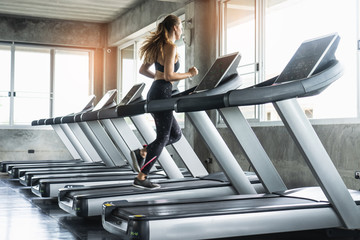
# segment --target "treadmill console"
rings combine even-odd
[[[116,89],[112,89],[114,90],[110,90],[105,94],[94,108],[93,111],[96,111],[105,108],[105,107],[113,105],[115,103],[115,99],[117,91]]]
[[[282,72],[278,77],[275,82],[278,83],[282,83],[300,79],[306,78],[310,76],[314,73],[319,72],[325,68],[331,61],[335,60],[335,52],[337,48],[340,38],[337,33],[309,40],[302,43],[294,55],[286,66]]]
[[[84,112],[92,110],[94,107],[94,103],[96,96],[94,95],[90,95],[87,101],[87,103],[81,112]]]
[[[145,87],[145,83],[141,83],[133,86],[121,101],[118,105],[119,106],[121,106],[126,105],[135,100],[141,97],[142,91],[143,91]]]
[[[208,90],[213,89],[218,86],[221,81],[227,77],[235,73],[237,73],[237,68],[241,58],[241,55],[237,52],[230,54],[219,57],[216,60],[208,71],[204,76],[199,85],[195,88],[194,92],[199,92]]]

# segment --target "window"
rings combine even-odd
[[[136,64],[135,47],[133,43],[132,45],[131,45],[120,50],[120,64],[121,64],[120,68],[121,68],[120,72],[122,81],[121,82],[121,88],[119,92],[120,92],[121,98],[125,96],[127,92],[131,89],[132,86],[143,81],[137,81],[135,70],[136,72]]]
[[[299,103],[308,117],[312,119],[356,118],[359,111],[358,96],[358,85],[359,77],[357,73],[358,57],[357,47],[358,22],[357,18],[358,8],[356,0],[351,0],[345,3],[339,0],[269,0],[265,1],[247,0],[231,0],[229,1],[219,1],[220,19],[223,34],[220,39],[222,54],[239,51],[242,57],[238,71],[244,82],[243,87],[272,78],[280,73],[301,43],[306,40],[335,32],[339,33],[341,40],[336,53],[337,59],[341,62],[345,69],[344,75],[321,94],[313,97],[299,99]],[[276,121],[280,119],[271,103],[259,106],[241,107],[242,111],[247,119],[259,121]]]
[[[1,46],[0,44],[0,70],[1,68],[0,75],[0,124],[9,124],[10,116],[10,99],[9,95],[11,86],[10,87],[11,71],[11,47],[9,46]]]
[[[91,52],[79,50],[64,50],[47,47],[33,46],[26,46],[14,44],[10,46],[6,45],[0,45],[0,62],[2,71],[0,71],[0,125],[28,125],[35,119],[66,115],[67,114],[80,111],[82,106],[76,104],[84,101],[92,91],[90,64],[90,60]]]
[[[86,100],[92,92],[92,85],[90,67],[90,57],[91,55],[89,51],[72,50],[63,50],[59,49],[55,50],[54,77],[54,91],[53,116],[63,116],[73,112],[79,112],[84,106],[78,104],[84,104],[82,100]],[[76,99],[76,101],[71,101],[71,99]]]
[[[220,55],[236,52],[240,52],[241,58],[238,70],[243,82],[241,88],[253,85],[257,82],[257,66],[255,29],[255,0],[231,0],[224,3],[224,5],[219,9],[223,9],[223,13],[222,13],[224,25],[224,31],[223,29],[224,36],[223,43],[224,41],[223,51]],[[251,119],[256,118],[256,106],[239,107],[246,118]]]
[[[337,58],[345,68],[344,75],[329,87],[326,91],[315,97],[299,99],[299,102],[309,118],[321,119],[326,118],[357,118],[357,83],[358,79],[357,72],[357,13],[356,0],[347,1],[345,5],[343,1],[337,0],[319,0],[315,1],[307,0],[296,1],[292,0],[268,0],[266,8],[266,33],[265,70],[266,80],[280,73],[292,56],[302,41],[335,32],[338,32],[341,38],[336,54]],[[265,106],[265,112],[269,114],[267,120],[278,120],[279,118],[270,103]]]
[[[32,120],[47,117],[49,116],[50,104],[50,51],[49,49],[21,47],[15,47],[14,84],[14,90],[13,94],[14,100],[14,123],[23,125],[31,123]]]

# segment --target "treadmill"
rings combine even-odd
[[[60,175],[64,176],[64,172],[67,174],[73,173],[74,174],[87,173],[87,168],[91,168],[89,170],[89,174],[96,169],[99,170],[96,172],[106,172],[131,171],[131,169],[126,162],[122,160],[124,158],[118,151],[112,143],[110,139],[105,137],[104,136],[105,131],[97,131],[97,135],[93,134],[89,131],[85,130],[83,132],[79,131],[79,127],[75,124],[68,127],[78,134],[77,136],[84,134],[82,142],[85,142],[85,138],[86,136],[94,147],[94,150],[101,153],[101,159],[106,162],[106,166],[102,162],[100,167],[89,166],[82,165],[73,167],[71,166],[66,167],[63,163],[56,166],[53,165],[49,166],[44,166],[36,168],[32,167],[23,167],[13,168],[13,170],[11,171],[18,170],[13,174],[17,173],[20,178],[20,182],[24,185],[29,186],[32,176],[36,176],[45,175],[48,177],[51,175]],[[97,112],[99,110],[106,107],[111,106],[113,102],[116,95],[117,90],[112,90],[107,92],[107,93],[91,111],[83,112],[76,114],[68,116],[62,118],[74,119],[78,115],[84,116],[84,114]],[[102,143],[101,147],[99,143],[96,146],[97,136],[101,136]],[[52,119],[49,121],[45,121],[45,123],[52,123],[55,121]],[[85,145],[87,149],[90,148],[89,144]],[[40,174],[36,174],[37,171]],[[84,130],[86,127],[84,125]],[[29,174],[25,173],[29,172]]]
[[[186,198],[205,197],[236,194],[236,190],[223,173],[217,173],[191,179],[183,179],[169,180],[161,182],[162,189],[150,190],[138,189],[131,186],[103,186],[73,189],[59,189],[59,206],[64,210],[75,215],[84,217],[97,215],[101,215],[101,206],[104,201],[109,200],[124,200],[128,201],[149,200],[164,198]],[[198,95],[210,95],[216,93],[226,92],[239,86],[240,80],[237,74],[236,69],[240,60],[240,55],[235,53],[218,58],[205,76],[203,81],[195,88],[190,89],[186,94],[180,92],[180,96],[168,99],[161,104],[155,104],[153,106],[158,107],[165,104],[167,108],[169,102],[173,102],[177,99],[187,96],[191,92],[199,92]],[[238,177],[242,172],[241,168],[232,164],[236,161],[225,144],[214,126],[206,115],[199,113],[203,117],[201,123],[196,125],[200,125],[204,128],[199,130],[201,134],[210,148],[223,167],[239,169],[236,173]],[[108,112],[107,110],[100,112],[99,118],[115,118],[127,116],[138,115],[144,113],[144,109],[152,108],[152,101],[147,103],[143,102],[133,104],[119,107],[116,112]],[[244,174],[244,184],[249,185],[252,192],[255,192],[254,186],[258,192],[264,192],[264,190],[256,175],[252,173]],[[208,89],[215,88],[204,92],[201,88]],[[216,72],[218,76],[214,75]]]
[[[26,179],[32,186],[32,190],[36,195],[44,197],[57,197],[59,188],[69,187],[68,188],[98,185],[119,184],[123,185],[124,183],[131,184],[137,173],[118,174],[112,173],[111,178],[109,173],[93,175],[85,174],[74,176],[70,175],[66,176],[52,176],[50,179],[48,175],[38,176],[34,176],[30,179]],[[111,135],[112,140],[116,142],[119,148],[131,163],[130,150],[141,147],[141,144],[124,119],[112,119],[114,120],[105,119],[99,120],[107,130],[108,134]],[[151,173],[151,177],[155,179],[162,179],[167,177],[172,178],[182,178],[189,173],[178,168],[167,151],[163,151],[159,158],[164,171],[160,171],[154,167]],[[187,161],[187,165],[192,175],[202,175],[207,172],[198,159],[197,163],[196,160],[196,155],[186,140],[183,137],[179,142],[172,145],[179,154],[182,159],[188,157],[196,161],[194,162]],[[137,128],[144,138],[146,142],[151,142],[156,137],[153,130],[146,121],[137,116],[132,119]],[[119,106],[125,105],[134,100],[139,100],[141,93],[144,88],[144,84],[140,84],[133,87],[120,103]],[[82,116],[81,121],[98,121],[98,119],[91,119],[100,113],[92,113],[87,116]],[[110,108],[105,111],[115,112],[115,108]],[[30,173],[24,176],[29,177]]]
[[[8,165],[8,172],[14,177],[19,177],[19,172],[20,170],[24,171],[31,168],[40,168],[44,169],[47,168],[66,167],[67,163],[71,167],[76,166],[87,165],[92,164],[105,166],[100,157],[93,148],[90,144],[88,140],[81,134],[72,132],[70,129],[65,128],[61,128],[53,124],[52,126],[54,130],[62,140],[64,142],[68,142],[68,149],[71,150],[70,145],[74,148],[75,152],[70,151],[74,157],[74,155],[76,153],[81,158],[84,163],[80,163],[79,165],[72,165],[72,161],[64,163],[63,162],[57,163],[42,163],[26,164]],[[55,121],[63,117],[56,117],[58,118],[42,119],[33,121],[32,124],[34,126],[45,125],[49,125]],[[90,95],[90,101],[88,101],[84,109],[80,113],[90,111],[94,108],[93,104],[95,97]],[[66,117],[73,117],[78,113],[66,115]],[[78,160],[73,163],[78,164],[79,162]]]
[[[69,160],[33,160],[5,161],[1,162],[1,172],[7,172],[11,175],[11,170],[13,166],[24,165],[28,165],[45,166],[48,164],[52,165],[55,164],[59,164],[63,163],[65,164],[72,163],[91,162],[96,159],[92,159],[87,155],[82,154],[84,148],[80,144],[76,142],[75,136],[67,136],[65,132],[60,129],[54,128],[55,131],[68,150],[71,155],[72,155],[73,159]],[[84,112],[89,111],[94,108],[94,104],[95,96],[91,95],[87,100],[84,108],[79,112]],[[34,120],[32,123],[32,126],[45,125],[46,119],[42,119],[38,120]],[[69,115],[74,115],[73,113]]]
[[[90,180],[88,179],[94,178],[98,179],[102,176],[111,177],[112,180],[117,179],[124,179],[124,177],[127,176],[125,179],[134,178],[136,174],[133,172],[129,166],[124,165],[125,162],[123,160],[118,164],[124,164],[121,166],[108,167],[100,169],[91,169],[77,170],[69,169],[67,172],[59,168],[52,171],[45,171],[29,172],[25,173],[24,178],[22,181],[25,184],[30,186],[38,182],[42,179],[57,178],[65,179],[67,176],[67,179],[72,178],[80,178]],[[116,90],[108,91],[96,107],[92,111],[87,113],[98,114],[97,113],[100,109],[113,106],[113,100],[116,94]],[[54,190],[46,185],[46,191],[40,189],[36,186],[32,186],[32,190],[36,195],[46,197],[52,197],[57,196],[57,192],[58,188]],[[107,143],[108,144],[107,148],[105,147],[101,150],[103,155],[107,154],[108,146],[114,144],[109,142],[110,136],[106,138],[104,129],[94,129],[102,141],[101,144]],[[76,115],[63,117],[59,120],[53,123],[56,124],[76,124],[74,121],[75,118],[82,118],[86,113],[82,113]],[[96,141],[88,129],[83,131],[90,137],[93,138],[92,141]],[[113,156],[119,156],[119,153],[114,153],[114,147],[108,151],[113,151]],[[47,190],[48,191],[53,191],[53,194],[48,194]],[[102,147],[98,145],[96,149],[100,149]],[[96,124],[93,124],[94,128],[96,127]],[[70,128],[75,129],[72,125]],[[64,187],[65,183],[60,186]],[[118,151],[117,147],[115,151]],[[101,128],[103,126],[98,126]],[[119,159],[116,160],[119,162]]]
[[[180,99],[176,104],[176,112],[194,111],[269,103],[273,103],[283,122],[319,183],[319,187],[308,187],[258,194],[228,196],[222,197],[179,200],[162,200],[131,202],[121,201],[104,203],[103,208],[102,220],[104,228],[109,232],[119,235],[123,239],[179,239],[179,235],[185,239],[211,239],[316,229],[333,228],[360,229],[360,191],[348,190],[308,120],[297,102],[297,98],[312,96],[320,93],[342,75],[342,68],[340,64],[335,58],[334,54],[340,39],[336,33],[326,36],[303,42],[284,70],[279,76],[249,88],[231,91],[215,96],[196,99]]]
[[[9,171],[10,167],[9,169],[10,164],[11,166],[21,164],[41,164],[62,163],[66,163],[74,161],[78,161],[81,162],[81,160],[79,159],[71,159],[67,160],[18,160],[10,161],[12,160],[6,161],[2,161],[0,164],[0,172],[1,172],[5,173]]]
[[[61,139],[67,139],[76,149],[79,153],[86,161],[75,161],[73,165],[66,162],[59,161],[58,163],[49,163],[45,162],[41,164],[32,164],[9,166],[10,172],[14,177],[19,177],[21,183],[24,174],[28,171],[44,171],[67,170],[76,170],[80,169],[83,171],[88,168],[93,170],[97,168],[98,169],[102,169],[106,167],[98,155],[94,150],[86,152],[87,151],[83,149],[89,145],[78,139],[76,139],[80,137],[63,130],[54,126],[53,128]],[[32,124],[33,126],[42,125],[50,125],[52,122],[63,117],[56,117],[58,118],[42,119],[33,121]],[[90,100],[85,107],[80,113],[90,111],[94,108],[93,103],[96,96],[90,96]],[[65,116],[67,117],[73,117],[78,113]],[[73,163],[72,160],[68,162]]]

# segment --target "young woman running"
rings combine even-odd
[[[172,82],[192,77],[198,74],[198,70],[194,67],[190,68],[187,73],[177,73],[180,64],[175,41],[180,39],[182,32],[182,24],[180,19],[176,16],[172,15],[168,15],[158,26],[156,31],[151,33],[140,49],[140,56],[144,61],[139,71],[143,75],[154,79],[147,96],[147,101],[158,99],[167,99],[171,97],[172,89]],[[154,141],[142,149],[138,149],[132,152],[133,160],[135,167],[139,169],[139,173],[135,179],[133,185],[137,187],[151,189],[160,188],[159,184],[152,183],[147,177],[147,175],[165,146],[176,142],[180,139],[182,134],[181,129],[174,117],[172,111],[165,111],[151,114],[155,121],[157,137]],[[150,71],[150,67],[155,63],[155,73]]]

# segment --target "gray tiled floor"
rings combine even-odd
[[[110,240],[117,239],[115,236],[105,231],[102,227],[100,217],[92,218],[81,218],[67,214],[59,208],[56,201],[40,199],[34,196],[29,189],[23,187],[16,181],[9,179],[6,174],[0,174],[0,240],[7,240],[31,239],[42,240],[90,240],[94,239]]]
[[[15,180],[10,179],[6,174],[0,172],[0,240],[18,240],[22,239],[41,240],[112,240],[120,239],[109,233],[102,228],[100,217],[82,218],[71,215],[63,211],[58,207],[56,199],[52,200],[39,198],[32,194],[30,189],[24,187]],[[347,233],[336,236],[328,237],[323,229],[316,231],[310,231],[281,234],[277,234],[237,238],[232,238],[232,240],[283,240],[288,239],[295,240],[322,239],[341,240],[360,239],[360,235],[356,232],[347,236]]]

